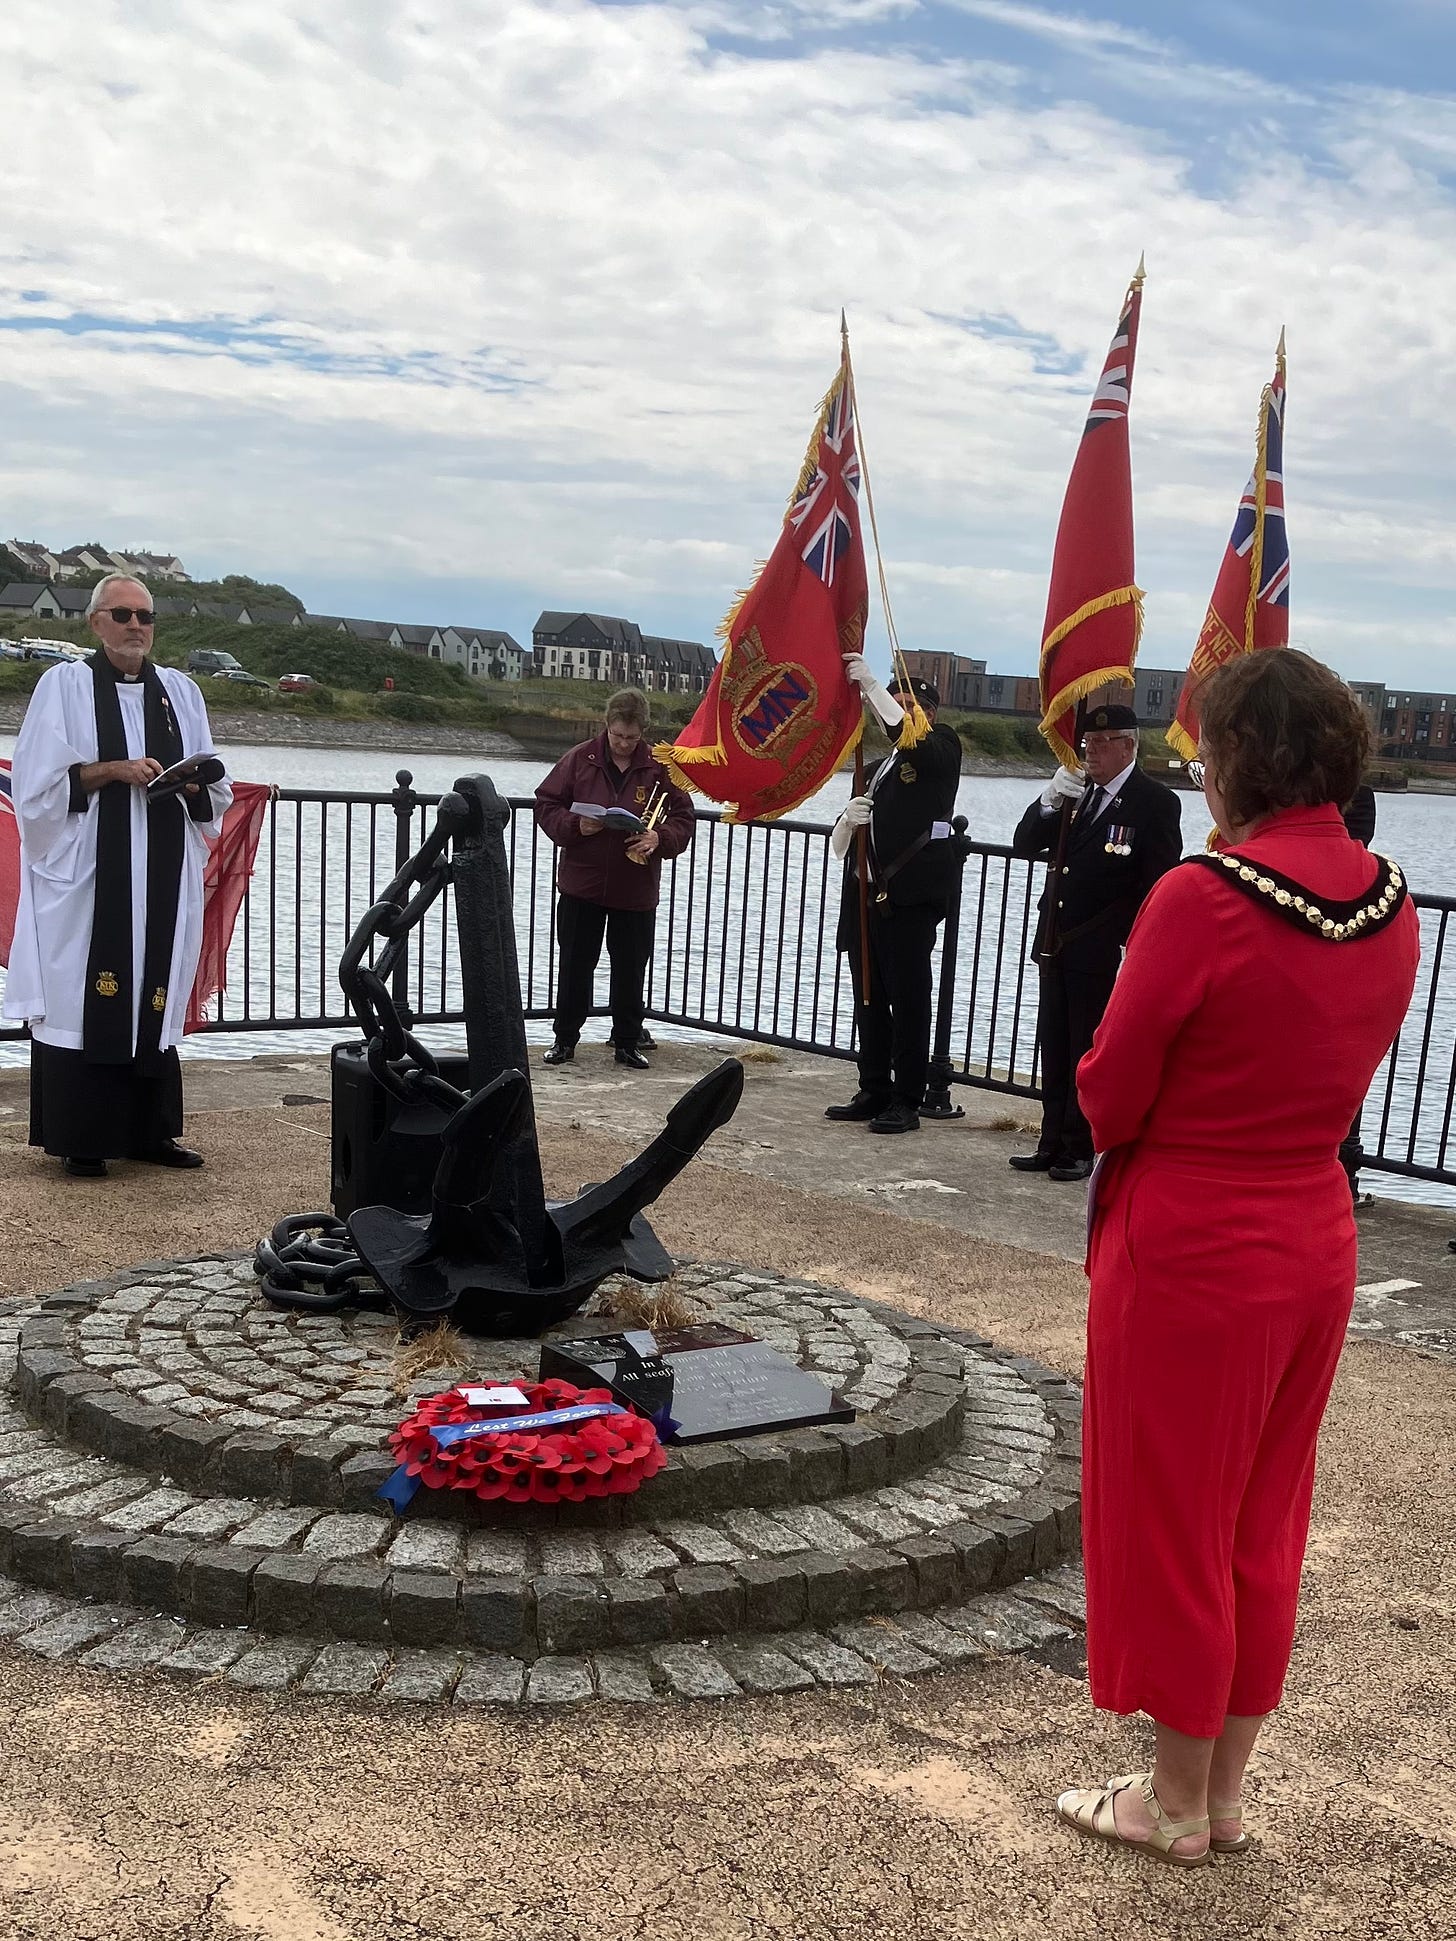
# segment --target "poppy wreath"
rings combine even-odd
[[[577,1502],[634,1491],[666,1464],[666,1454],[651,1420],[627,1411],[599,1416],[568,1425],[549,1426],[538,1433],[520,1427],[494,1434],[486,1433],[441,1445],[432,1432],[439,1426],[489,1421],[491,1412],[468,1403],[458,1388],[425,1398],[410,1417],[393,1430],[388,1441],[402,1471],[417,1485],[470,1492],[482,1499],[519,1503]],[[579,1388],[562,1380],[522,1383],[529,1409],[511,1414],[518,1425],[522,1414],[544,1414],[580,1406],[615,1402],[607,1387]]]

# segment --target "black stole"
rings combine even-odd
[[[135,1063],[141,1072],[155,1072],[160,1062],[160,1038],[170,973],[184,851],[186,815],[180,795],[149,804],[147,822],[146,925],[135,1053],[132,1046],[133,962],[130,785],[116,781],[97,791],[98,828],[92,928],[83,1013],[83,1057],[89,1062],[116,1066]],[[129,760],[117,687],[124,677],[100,648],[92,660],[98,761]],[[142,662],[146,754],[168,768],[182,758],[183,746],[172,703],[150,659]]]

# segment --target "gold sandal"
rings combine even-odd
[[[1145,1854],[1149,1858],[1174,1867],[1187,1868],[1209,1865],[1211,1851],[1189,1856],[1171,1851],[1175,1840],[1208,1832],[1210,1823],[1207,1815],[1183,1821],[1169,1820],[1154,1790],[1151,1773],[1126,1775],[1102,1789],[1072,1789],[1060,1795],[1055,1806],[1060,1819],[1079,1834]],[[1155,1825],[1147,1839],[1131,1839],[1116,1830],[1114,1802],[1118,1794],[1135,1787],[1139,1790]]]
[[[1241,1831],[1233,1840],[1210,1839],[1210,1851],[1223,1855],[1236,1855],[1248,1852],[1253,1844],[1251,1837],[1247,1832]],[[1210,1821],[1232,1821],[1242,1826],[1242,1808],[1240,1801],[1228,1806],[1217,1806],[1210,1801],[1209,1812]]]

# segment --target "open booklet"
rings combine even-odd
[[[221,779],[225,771],[222,761],[215,753],[209,751],[188,757],[166,769],[148,784],[146,792],[149,799],[162,798],[179,791],[191,782],[206,785]]]
[[[618,806],[608,807],[581,802],[574,802],[569,813],[580,818],[602,822],[610,829],[627,834],[641,834],[645,828],[641,819],[631,812]]]

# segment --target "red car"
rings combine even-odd
[[[278,679],[278,691],[282,693],[294,693],[308,690],[318,685],[314,678],[304,673],[288,673]]]

